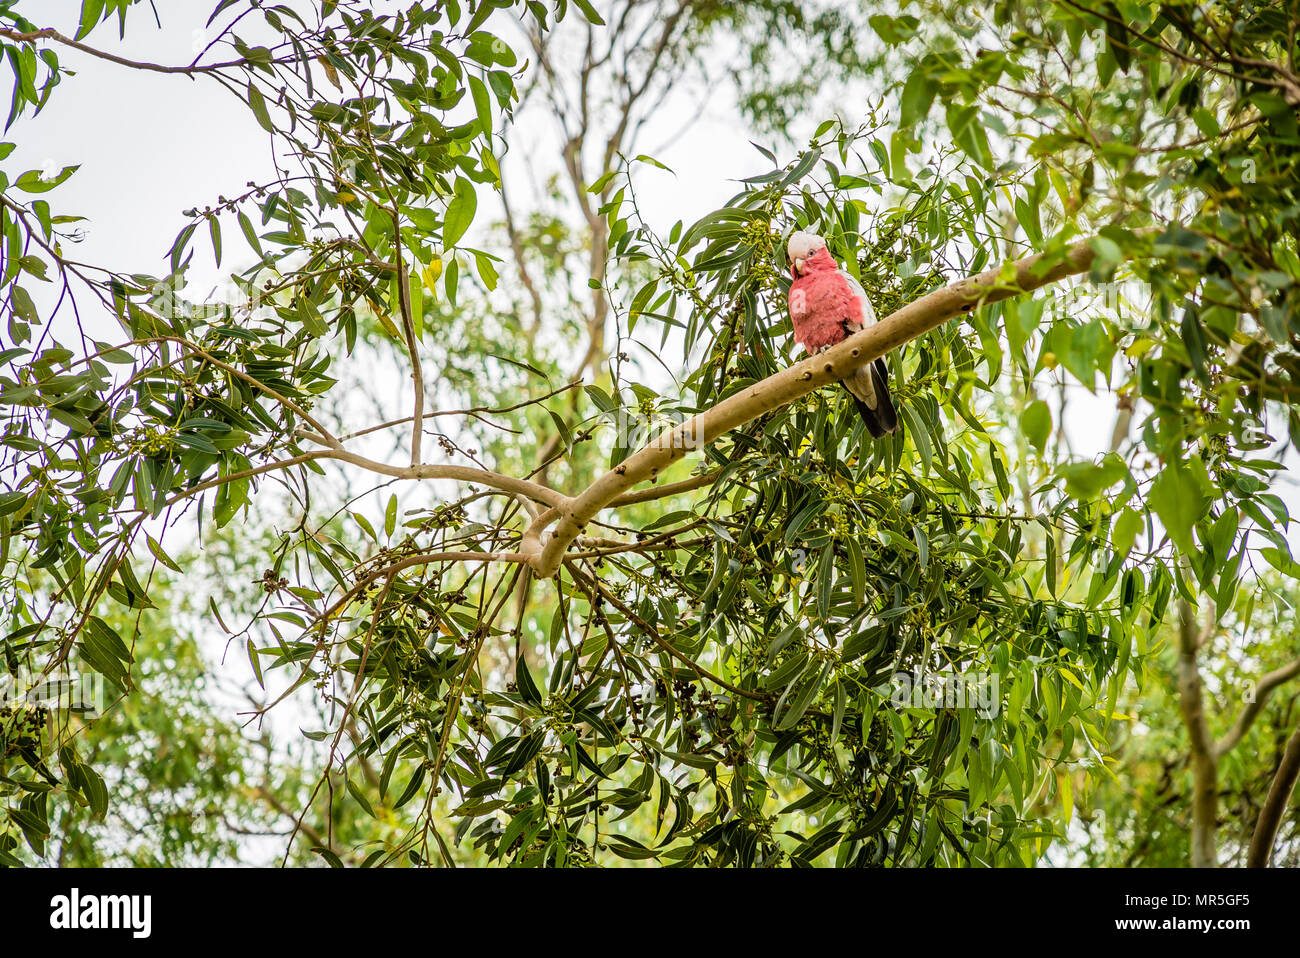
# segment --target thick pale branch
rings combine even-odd
[[[410,466],[398,466],[385,463],[342,450],[330,450],[326,457],[356,465],[376,473],[404,479],[451,479],[478,483],[507,492],[524,495],[554,508],[568,501],[562,493],[540,484],[477,468],[448,465],[421,464]]]
[[[543,548],[542,535],[544,531],[559,515],[558,507],[551,507],[535,517],[522,536],[520,546],[521,551],[530,557],[530,562],[535,563],[540,556]]]
[[[619,500],[635,484],[654,478],[687,453],[764,414],[789,403],[822,386],[839,380],[854,370],[979,305],[1001,301],[1088,270],[1095,258],[1090,243],[1085,240],[1056,253],[1040,254],[1005,264],[926,295],[831,349],[777,373],[666,432],[589,486],[584,492],[558,507],[558,522],[552,536],[534,559],[534,573],[543,578],[554,576],[563,559],[564,552],[600,510]],[[522,544],[525,551],[540,542],[540,534]]]
[[[401,479],[450,479],[474,483],[541,502],[553,508],[568,500],[564,495],[543,485],[477,468],[449,465],[422,464],[411,466],[395,466],[332,447],[308,452],[209,480],[181,491],[166,501],[166,506],[236,480],[250,478],[315,460],[334,460],[349,463],[375,473]]]
[[[694,490],[712,484],[721,473],[720,469],[709,473],[691,477],[680,481],[622,494],[608,504],[613,508],[666,498],[680,493]]]
[[[404,479],[452,479],[480,484],[545,504],[549,508],[534,517],[522,540],[521,550],[541,578],[554,576],[566,552],[601,509],[651,501],[706,486],[717,479],[718,471],[653,488],[630,491],[638,482],[653,480],[687,452],[845,375],[907,342],[978,306],[1000,301],[1088,270],[1094,255],[1089,242],[1079,242],[1059,252],[1024,258],[960,281],[917,300],[824,353],[780,371],[659,436],[574,498],[538,483],[470,467],[424,464],[395,466],[346,451],[335,437],[284,397],[273,395],[317,429],[328,449],[254,470],[259,473],[310,459],[330,459],[349,463],[376,473]],[[244,379],[247,375],[203,353],[204,358]],[[544,542],[542,532],[556,522],[554,533]],[[187,496],[226,479],[185,491]]]

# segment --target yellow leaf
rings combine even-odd
[[[431,297],[436,300],[438,296],[437,285],[437,281],[443,271],[443,264],[440,257],[434,256],[430,262],[424,269],[422,273],[422,277]]]
[[[1068,825],[1072,819],[1073,809],[1073,802],[1072,783],[1068,771],[1057,774],[1058,787],[1065,821]]]
[[[1086,692],[1087,690],[1082,682],[1070,671],[1064,668],[1058,668],[1058,673],[1064,678],[1080,690]]]
[[[401,340],[402,338],[400,331],[389,316],[383,312],[376,311],[376,316],[379,322],[386,332],[395,339]]]
[[[343,92],[343,88],[340,83],[338,76],[337,70],[327,58],[323,57],[318,57],[318,61],[322,66],[327,77],[332,84],[341,92]]]
[[[1131,358],[1139,358],[1142,356],[1156,345],[1155,341],[1146,337],[1140,337],[1133,342],[1125,351],[1125,355]]]

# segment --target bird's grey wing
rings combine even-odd
[[[877,320],[871,303],[859,281],[845,270],[841,269],[839,274],[862,304],[863,318],[862,322],[857,328],[873,325]]]
[[[879,404],[878,393],[870,372],[870,364],[860,368],[843,380],[850,392],[870,410],[875,410]],[[851,334],[873,324],[877,321],[872,305],[863,288],[856,278],[846,271],[841,269],[839,274],[862,305],[861,322],[845,322],[845,328]]]

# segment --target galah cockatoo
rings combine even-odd
[[[872,306],[859,282],[837,264],[830,254],[822,237],[797,230],[789,239],[787,248],[789,263],[794,280],[789,291],[789,306],[795,338],[811,356],[841,342],[849,335],[877,322]],[[888,389],[888,369],[882,357],[860,367],[842,381],[852,396],[858,411],[870,434],[876,439],[894,432],[898,425],[897,414]]]

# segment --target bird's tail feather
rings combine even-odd
[[[868,406],[856,393],[853,388],[848,389],[860,416],[869,433],[873,438],[878,439],[897,430],[898,426],[897,413],[888,388],[888,371],[883,359],[878,359],[863,370],[871,379],[873,397],[876,401],[874,409]]]
[[[877,415],[877,410],[872,410],[861,400],[849,393],[859,414],[870,435],[874,438],[879,439],[887,433]]]
[[[888,368],[883,358],[878,358],[871,365],[871,373],[877,399],[876,415],[885,433],[894,433],[898,427],[898,417],[888,386]]]

